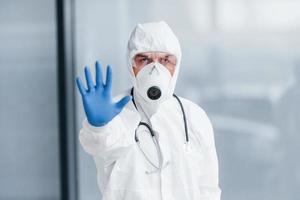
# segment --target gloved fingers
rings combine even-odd
[[[108,92],[112,91],[111,90],[112,80],[112,70],[110,65],[108,65],[106,71],[106,79],[105,88],[107,91]]]
[[[117,112],[119,113],[131,99],[132,97],[129,95],[126,96],[121,99],[121,100],[116,103]]]
[[[76,80],[77,86],[82,96],[84,96],[86,94],[86,90],[83,85],[80,78],[78,77],[76,77]]]
[[[96,88],[101,88],[103,87],[102,72],[101,66],[99,62],[97,60],[95,64],[96,78]]]
[[[90,91],[94,89],[94,86],[92,78],[91,73],[88,67],[86,66],[84,70],[85,72],[86,80],[89,92]]]

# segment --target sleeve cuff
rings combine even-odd
[[[118,116],[116,116],[110,121],[106,124],[102,126],[99,126],[99,127],[91,125],[88,121],[87,118],[84,119],[82,124],[85,129],[89,132],[98,133],[106,132],[112,130],[113,127],[116,122],[117,124],[120,120],[120,116],[116,115]]]

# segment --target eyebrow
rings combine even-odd
[[[135,57],[149,57],[147,55],[139,54]]]
[[[136,57],[148,57],[148,55],[144,54],[137,54]],[[163,56],[168,57],[172,56],[172,54],[166,54]]]

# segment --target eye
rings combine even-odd
[[[140,60],[144,62],[149,60],[149,59],[144,57],[145,58],[143,58]]]
[[[167,64],[171,61],[166,57],[162,58],[161,57],[161,61],[163,64]]]
[[[144,62],[148,64],[152,62],[153,62],[152,58],[146,57],[144,58]]]
[[[138,67],[142,67],[152,62],[152,59],[148,57],[144,56],[140,56],[142,57],[138,57],[136,60],[136,63]]]
[[[143,63],[147,62],[147,58],[143,57],[139,58],[138,61],[139,63]]]

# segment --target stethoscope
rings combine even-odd
[[[156,169],[153,171],[145,171],[146,174],[150,174],[158,171],[166,167],[170,162],[171,161],[167,161],[164,166],[162,166],[163,162],[163,155],[161,150],[160,145],[155,136],[155,135],[150,122],[150,126],[148,123],[140,121],[136,129],[135,128],[135,133],[134,138],[135,136],[135,141],[137,144],[144,157],[150,165],[151,165]],[[153,162],[152,162],[146,154],[141,147],[139,138],[137,134],[137,131],[140,126],[142,126],[146,127],[151,135],[152,140],[154,144],[158,155],[159,161],[159,166],[158,166]],[[183,122],[184,122],[185,136],[185,144],[188,144],[189,140],[189,135],[188,131],[187,122],[185,111],[182,103],[177,95],[173,94],[174,98],[175,97],[179,104],[182,112]],[[133,87],[131,90],[132,101],[136,109],[137,111],[138,109],[135,102],[133,92]]]

